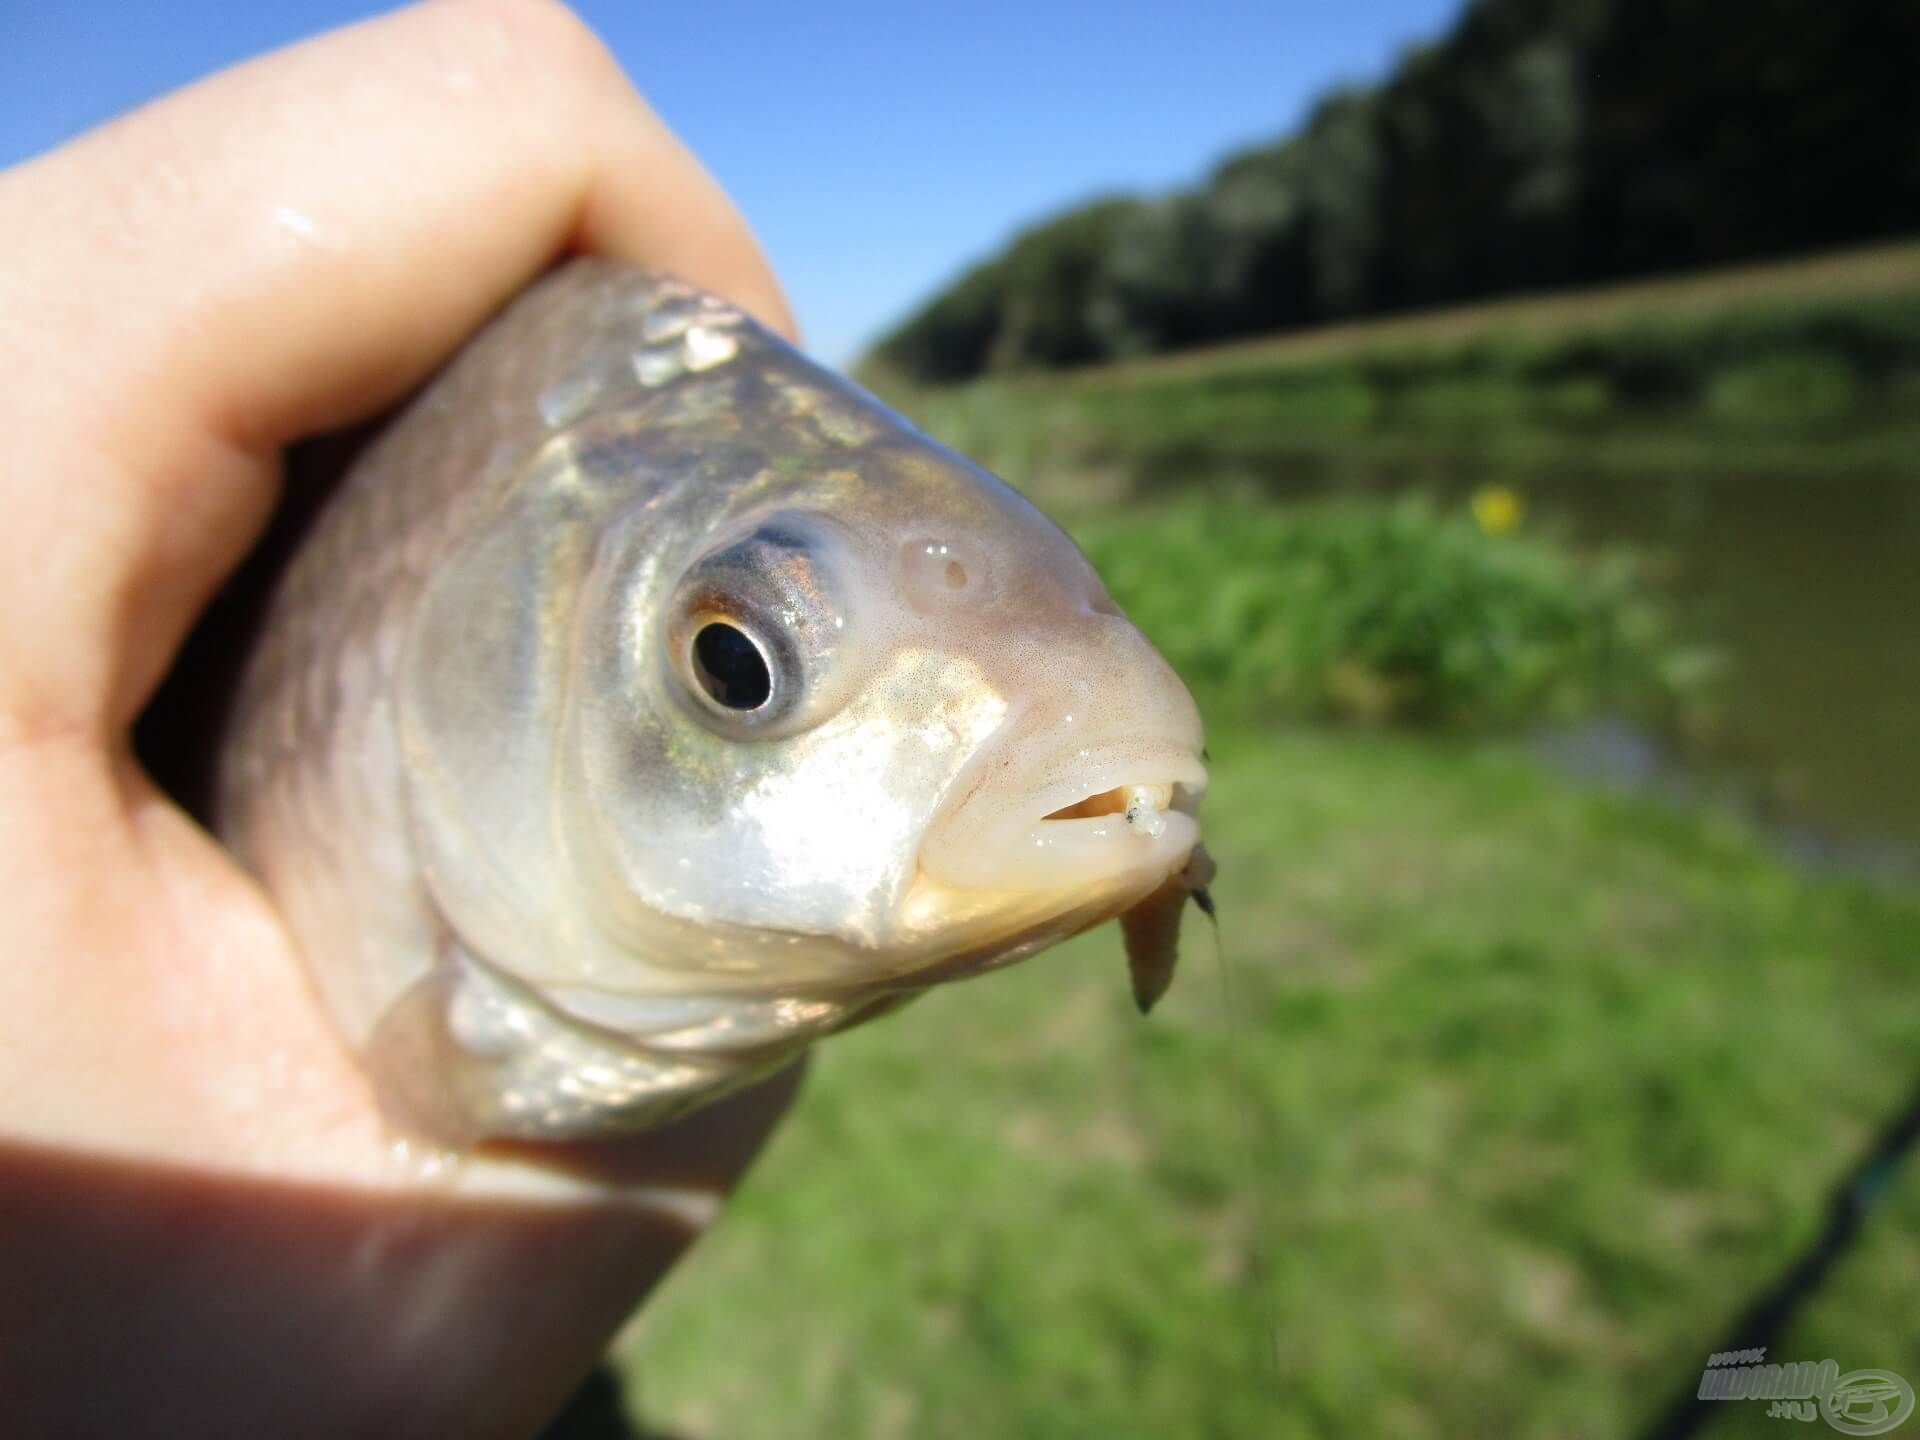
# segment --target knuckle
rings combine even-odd
[[[620,74],[617,65],[599,36],[561,0],[465,0],[461,3],[435,7],[435,21],[446,29],[446,46],[463,66],[482,74],[490,86],[524,87],[527,83],[562,78],[577,85],[583,79],[599,85]]]

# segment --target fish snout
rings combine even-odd
[[[922,848],[922,869],[941,882],[962,888],[1042,890],[1157,883],[1184,864],[1200,837],[1196,814],[1206,783],[1199,714],[1183,684],[1134,626],[1115,613],[1084,613],[1081,642],[1025,687],[1025,698],[981,753],[935,818]]]

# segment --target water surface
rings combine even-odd
[[[1590,469],[1575,461],[1560,465],[1341,468],[1337,482],[1316,467],[1278,465],[1267,476],[1278,494],[1324,493],[1332,484],[1384,494],[1414,488],[1459,501],[1477,484],[1505,484],[1525,497],[1527,526],[1547,526],[1585,545],[1626,542],[1649,555],[1688,637],[1706,644],[1719,658],[1712,732],[1692,744],[1691,761],[1736,778],[1744,794],[1778,822],[1840,841],[1920,852],[1920,459],[1913,470],[1851,471],[1843,475]]]

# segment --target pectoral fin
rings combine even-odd
[[[555,1010],[523,984],[450,942],[439,965],[392,1004],[375,1029],[365,1057],[384,1111],[402,1128],[440,1144],[462,1150],[485,1139],[563,1140],[652,1128],[743,1084],[761,1071],[753,1066],[648,1051],[614,1032],[601,1030]]]

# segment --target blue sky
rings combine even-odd
[[[1178,2],[908,4],[861,0],[802,3],[586,3],[579,6],[645,93],[731,191],[758,231],[791,293],[812,349],[845,364],[885,325],[1018,228],[1065,203],[1110,189],[1157,191],[1194,180],[1226,150],[1288,129],[1329,85],[1379,78],[1404,46],[1443,33],[1460,0],[1185,0]],[[386,7],[299,0],[251,5],[28,0],[11,8],[0,53],[0,164],[9,164],[210,70]]]

